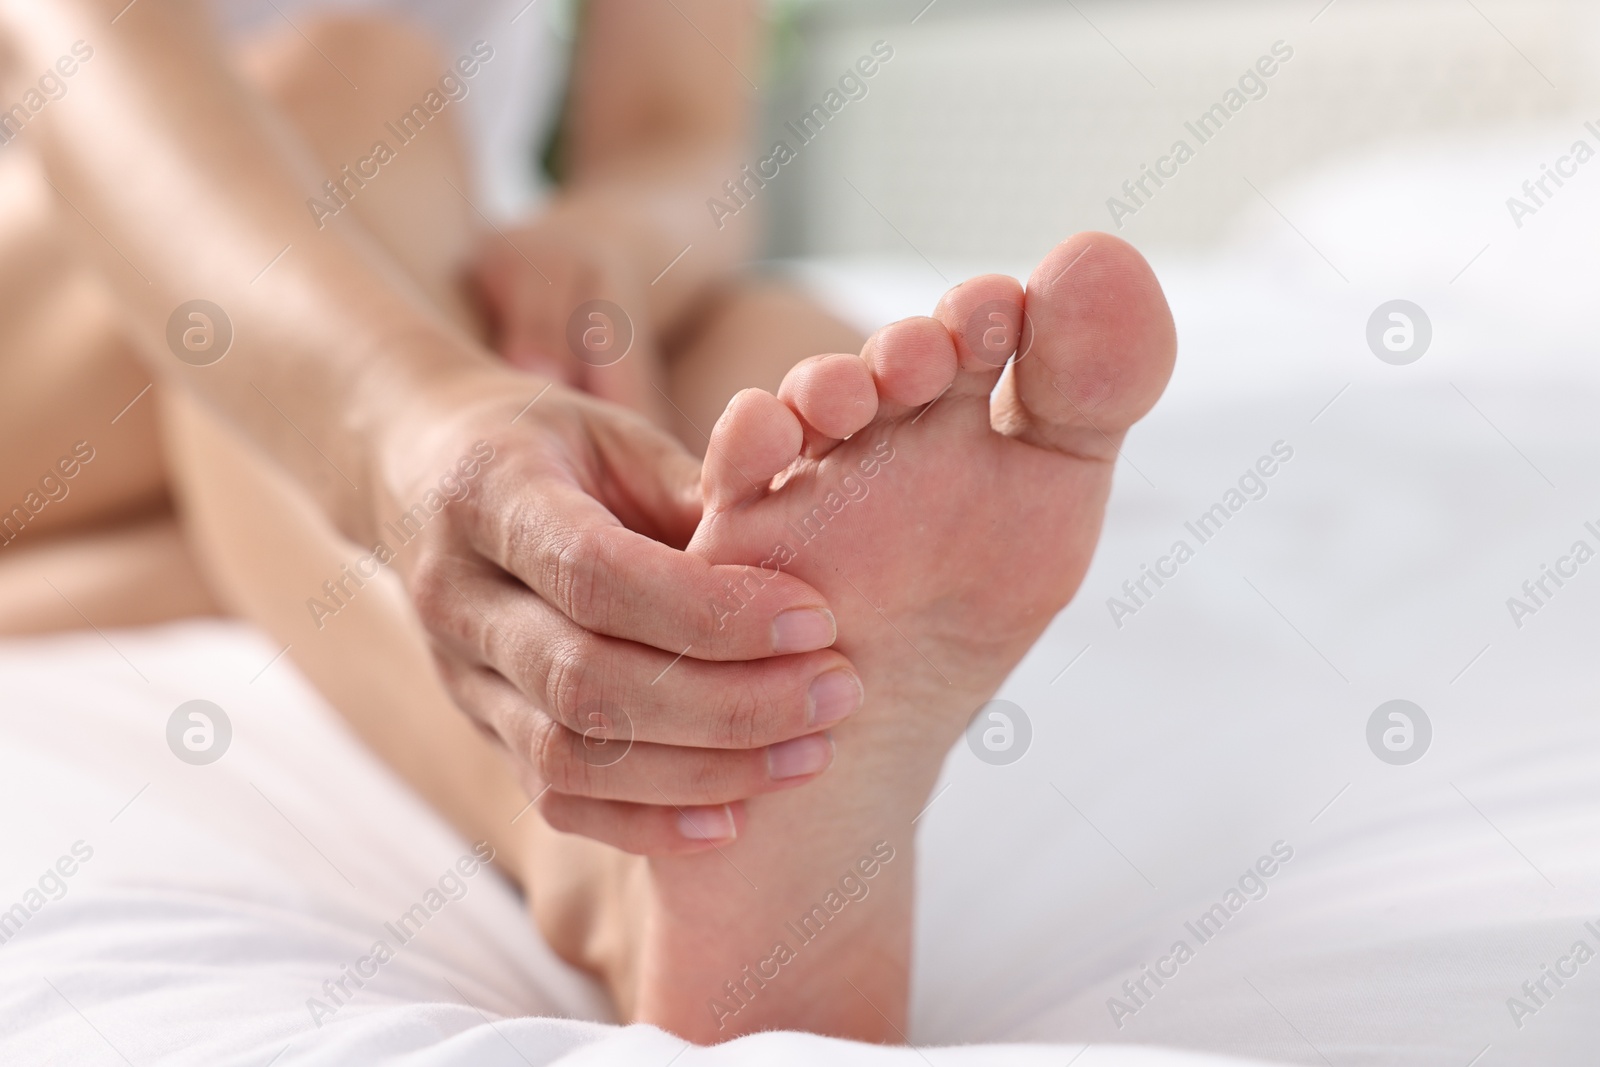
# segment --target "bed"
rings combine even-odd
[[[1501,137],[1368,157],[1322,173],[1239,217],[1231,245],[1212,255],[1157,259],[1181,330],[1180,368],[1167,398],[1125,444],[1104,541],[1082,590],[998,694],[1029,718],[1032,740],[1017,760],[995,765],[958,746],[923,817],[911,1048],[884,1049],[776,1032],[705,1050],[650,1028],[616,1026],[596,986],[558,961],[531,929],[512,888],[368,753],[265,638],[243,624],[194,621],[137,631],[87,632],[0,643],[0,1059],[9,1064],[659,1064],[1099,1064],[1588,1064],[1600,1027],[1600,721],[1592,620],[1600,603],[1600,565],[1572,562],[1575,541],[1600,548],[1600,372],[1594,367],[1592,236],[1600,226],[1591,180],[1516,228],[1503,205],[1530,167],[1583,131],[1577,118]],[[789,268],[865,323],[927,309],[944,283],[920,260],[793,263]],[[183,762],[168,744],[174,708],[199,699],[226,709],[230,746],[215,763]],[[1374,310],[1399,298],[1426,309],[1429,348],[1406,366],[1379,358],[1367,341]],[[350,998],[326,991],[353,970],[370,974]],[[371,963],[374,940],[394,941],[392,959]],[[391,931],[420,901],[428,917]]]

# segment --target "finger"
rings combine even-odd
[[[583,384],[581,368],[572,361],[546,355],[544,349],[534,346],[509,343],[501,347],[502,356],[508,363],[522,370],[548,378],[568,387],[581,388]]]
[[[581,797],[639,803],[666,802],[681,805],[712,805],[733,802],[804,785],[826,771],[835,757],[832,737],[825,732],[794,739],[763,749],[741,751],[686,748],[649,744],[575,733],[552,721],[537,718],[526,749],[512,748],[512,754],[527,758],[531,769],[556,792]]]
[[[648,326],[632,306],[610,301],[613,314],[619,321],[618,330],[627,329],[627,350],[611,352],[604,361],[584,360],[581,386],[585,392],[596,398],[631,410],[654,420],[665,418],[671,406],[662,387],[660,354],[652,343]]]
[[[671,405],[658,381],[659,358],[644,342],[635,345],[637,351],[625,363],[601,368],[585,367],[580,385],[583,391],[597,399],[623,407],[656,422],[665,422],[671,414]]]
[[[649,339],[652,335],[641,300],[624,297],[607,282],[608,272],[588,262],[568,266],[570,287],[553,304],[547,294],[541,306],[546,313],[537,325],[543,332],[530,340],[553,347],[559,346],[578,368],[579,388],[599,399],[645,414],[655,414],[661,395],[656,388],[652,370],[657,364]],[[529,299],[537,301],[541,294],[532,293]]]
[[[503,236],[495,235],[483,248],[474,265],[472,276],[493,327],[496,352],[514,366],[550,377],[570,386],[579,384],[581,368],[560,349],[540,342],[541,332],[535,309],[552,300],[552,284],[537,272]],[[547,291],[537,294],[531,287],[536,284]]]
[[[553,829],[586,837],[637,855],[682,855],[706,851],[733,842],[744,828],[746,817],[743,804],[691,807],[634,804],[572,797],[548,791],[539,801],[539,813]]]
[[[491,670],[476,668],[454,675],[452,691],[472,704],[518,761],[556,792],[585,797],[643,803],[663,802],[684,805],[722,804],[801,785],[822,773],[833,762],[833,740],[827,732],[814,733],[758,749],[730,750],[679,747],[637,741],[633,717],[615,706],[597,705],[584,711],[584,729],[573,730],[528,705],[511,683]]]
[[[845,657],[832,650],[732,663],[700,661],[583,630],[508,577],[462,576],[452,580],[443,595],[455,598],[453,618],[461,628],[432,634],[448,661],[440,666],[454,693],[477,704],[499,695],[468,691],[462,668],[487,666],[514,687],[515,699],[503,714],[543,714],[581,735],[594,727],[596,711],[627,724],[627,738],[647,743],[717,749],[754,749],[811,733],[840,721],[863,706],[863,685]]]
[[[715,565],[628,529],[581,486],[552,477],[507,486],[511,465],[495,471],[496,484],[468,498],[467,533],[475,550],[514,575],[583,629],[704,660],[747,660],[828,647],[836,636],[834,618],[821,594],[775,566]]]
[[[679,548],[687,544],[703,516],[700,489],[701,465],[678,441],[635,416],[623,416],[611,409],[594,406],[588,429],[597,449],[604,482],[611,490],[604,495],[607,507],[626,527]]]

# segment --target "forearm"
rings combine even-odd
[[[726,200],[725,182],[741,179],[741,166],[752,161],[747,144],[755,128],[752,76],[758,77],[764,32],[761,5],[753,0],[588,0],[572,82],[567,141],[564,146],[564,190],[557,207],[574,206],[619,237],[642,275],[653,322],[668,331],[708,288],[745,260],[755,246],[759,223],[753,210],[719,218],[707,204],[714,198]]]
[[[471,345],[428,311],[378,249],[348,225],[320,230],[306,203],[316,178],[294,136],[233,76],[209,30],[203,5],[192,0],[140,3],[119,15],[127,0],[62,0],[44,5],[12,0],[0,8],[0,25],[22,72],[47,69],[78,40],[94,50],[64,95],[29,124],[24,134],[59,196],[56,208],[67,221],[86,220],[85,247],[106,265],[105,274],[124,302],[130,327],[157,380],[193,391],[241,429],[306,487],[347,535],[366,539],[371,446],[381,424],[425,381],[481,360]],[[197,367],[178,359],[168,344],[168,320],[179,305],[199,297],[223,308],[234,334],[225,359]]]

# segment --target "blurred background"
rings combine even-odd
[[[936,262],[1000,256],[1033,263],[1062,235],[1084,229],[1113,229],[1105,201],[1171,147],[1184,130],[1279,40],[1294,49],[1262,99],[1252,101],[1119,233],[1143,248],[1203,249],[1226,240],[1240,211],[1260,205],[1247,180],[1268,195],[1334,160],[1390,143],[1402,146],[1475,129],[1518,126],[1569,113],[1594,96],[1600,5],[1579,0],[923,0],[813,0],[781,3],[776,86],[770,97],[768,143],[824,95],[875,40],[893,45],[896,57],[869,83],[869,97],[850,103],[771,188],[772,249],[779,255],[925,255]]]

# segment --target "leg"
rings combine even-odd
[[[0,495],[0,634],[99,625],[135,625],[215,611],[214,603],[184,549],[170,510],[156,414],[161,393],[130,350],[116,305],[78,251],[78,239],[101,240],[51,189],[23,138],[8,146],[0,163],[0,345]]]
[[[147,381],[119,336],[113,308],[91,286],[78,293],[73,315],[55,314],[46,350],[81,354],[81,360],[52,360],[50,369],[77,368],[59,390],[37,382],[13,394],[28,399],[18,410],[55,429],[70,423],[77,401],[93,426],[121,424],[117,463],[102,463],[125,496],[96,496],[80,481],[72,498],[83,528],[105,531],[47,557],[81,581],[61,584],[66,599],[53,623],[77,625],[76,606],[89,605],[91,621],[128,625],[211,608],[212,589],[223,605],[268,630],[369,744],[469,837],[490,840],[508,871],[529,889],[534,914],[561,954],[606,976],[627,1014],[633,991],[642,867],[636,860],[545,829],[497,752],[457,713],[433,676],[425,643],[398,588],[379,577],[359,587],[333,619],[314,620],[305,604],[361,550],[338,539],[304,498],[211,414],[181,395],[159,400],[156,390],[118,417]],[[253,47],[240,64],[305,136],[329,173],[369,144],[372,128],[416,97],[441,66],[425,45],[404,32],[362,20],[332,20],[305,27],[314,44],[289,35]],[[470,242],[470,210],[444,182],[469,188],[460,157],[445,125],[436,124],[355,201],[352,214],[409,271],[420,293],[468,329],[477,329],[457,279]],[[774,286],[717,299],[677,347],[688,367],[711,382],[708,402],[693,388],[680,392],[691,411],[713,412],[744,379],[733,374],[756,350],[773,354],[751,380],[772,383],[807,350],[854,346],[855,337]],[[117,521],[127,497],[163,502],[166,476],[158,444],[162,438],[193,554],[186,552],[171,518],[128,529]],[[18,570],[0,570],[0,595],[15,609],[0,624],[40,626],[39,598],[8,594]],[[780,324],[787,348],[761,348],[761,324]],[[95,326],[81,345],[61,336],[60,323]],[[328,56],[363,85],[358,99],[330,69]],[[60,254],[69,221],[53,220],[45,235]],[[61,278],[79,277],[69,255],[59,255]],[[150,579],[136,586],[105,580],[108,571],[123,580],[129,574]],[[45,523],[27,530],[43,542]]]
[[[431,91],[448,62],[426,38],[382,19],[351,16],[322,18],[304,24],[305,35],[288,30],[252,43],[238,57],[237,66],[277,107],[305,142],[328,177],[370,150],[374,140],[386,135],[385,125]],[[454,112],[446,109],[350,200],[350,209],[328,222],[329,227],[355,221],[387,250],[434,307],[481,338],[483,331],[466,293],[463,275],[472,250],[478,216],[462,194],[473,189]],[[358,79],[345,63],[360,66]],[[362,88],[353,90],[346,74]]]
[[[0,563],[0,634],[34,633],[83,628],[86,619],[99,627],[124,627],[216,613],[216,603],[198,570],[176,518],[167,512],[143,521],[112,525],[94,532],[55,537]]]
[[[469,836],[487,838],[504,858],[520,854],[508,821],[525,802],[499,758],[455,710],[434,679],[426,645],[397,583],[385,572],[353,591],[334,618],[313,619],[306,600],[326,596],[321,585],[364,550],[341,539],[304,496],[220,420],[194,401],[178,395],[166,405],[163,429],[172,477],[200,564],[223,603],[291,647],[290,656],[371,745]],[[238,67],[281,111],[330,174],[370,145],[375,130],[425,92],[445,63],[425,40],[383,20],[328,18],[255,42],[240,55]],[[459,278],[471,241],[470,209],[449,188],[471,188],[458,140],[447,112],[351,200],[351,214],[403,266],[426,297],[465,327],[477,331]],[[363,88],[358,93],[343,79],[347,74]],[[479,782],[477,795],[463,785]]]
[[[50,359],[11,361],[0,378],[0,500],[32,503],[64,487],[64,496],[14,518],[0,542],[0,633],[95,625],[133,625],[217,610],[214,598],[294,646],[292,655],[365,737],[466,833],[490,840],[515,870],[531,818],[509,825],[525,801],[493,751],[454,710],[433,679],[420,637],[407,629],[410,616],[391,590],[374,589],[326,635],[306,626],[304,601],[352,555],[297,493],[213,416],[182,396],[163,397],[129,351],[114,306],[75,251],[75,222],[25,156],[10,154],[0,166],[0,248],[5,262],[29,265],[0,278],[0,339],[7,351],[48,351]],[[421,96],[443,65],[416,36],[361,20],[335,20],[312,27],[320,52],[293,33],[250,49],[240,64],[305,133],[329,173],[369,144],[383,120]],[[456,275],[470,244],[469,209],[443,181],[468,189],[461,157],[444,123],[435,123],[359,198],[354,211],[374,236],[407,264],[424,296],[465,324],[469,319]],[[79,439],[93,456],[70,480],[39,481]],[[359,97],[328,64],[327,54],[361,70]],[[167,501],[169,469],[187,529],[180,532]]]
[[[373,582],[319,628],[304,603],[361,550],[342,542],[280,477],[203,410],[180,399],[170,406],[169,450],[203,566],[226,605],[266,628],[372,747],[469,837],[488,839],[528,892],[539,925],[563,956],[604,975],[627,1013],[635,981],[637,898],[645,886],[639,860],[545,828],[499,752],[455,708],[434,677],[425,639],[396,583]],[[330,171],[368,143],[372,128],[419,96],[441,65],[422,41],[371,20],[331,20],[304,27],[315,49],[293,34],[266,41],[245,56],[244,67],[311,143]],[[674,402],[707,430],[730,396],[744,384],[776,385],[791,366],[816,350],[859,348],[859,335],[782,285],[758,283],[732,286],[706,300],[702,314],[665,346],[671,355]],[[449,187],[469,188],[459,149],[448,128],[432,128],[351,202],[356,214],[434,301],[470,331],[483,335],[460,285],[475,218]],[[358,98],[324,58],[329,56],[363,88]],[[703,449],[705,437],[685,430],[690,446]],[[434,220],[422,232],[413,229],[419,216]]]
[[[503,868],[527,890],[534,915],[555,949],[572,962],[604,975],[624,1007],[632,985],[629,928],[618,919],[640,911],[622,895],[630,890],[635,859],[547,830],[502,755],[454,706],[435,675],[427,642],[398,582],[387,571],[356,585],[341,570],[366,551],[341,539],[304,495],[208,410],[180,395],[166,404],[163,428],[173,483],[199,564],[224,607],[264,628],[365,741],[469,839],[490,841]],[[306,133],[317,157],[330,172],[370,145],[373,130],[421,96],[445,63],[415,35],[379,20],[348,18],[302,24],[309,41],[290,33],[251,48],[240,64],[293,125]],[[415,280],[421,293],[468,331],[482,335],[461,284],[462,266],[472,247],[472,211],[451,188],[470,189],[459,145],[446,122],[435,122],[352,201],[353,214]],[[308,597],[326,598],[324,581],[347,581],[336,615],[317,620],[307,608]],[[362,88],[358,96],[329,65],[329,58]]]
[[[10,148],[0,168],[0,261],[27,267],[0,272],[0,352],[50,352],[50,359],[15,359],[0,368],[0,507],[7,508],[0,546],[0,632],[20,633],[83,625],[138,625],[218,609],[173,519],[157,417],[163,393],[133,355],[113,303],[76,249],[77,239],[101,240],[51,192],[23,143]],[[324,50],[343,55],[382,44],[397,62],[366,64],[363,94],[355,94],[323,58],[292,33],[249,49],[239,65],[274,95],[331,174],[358,148],[365,149],[402,100],[409,105],[442,64],[411,36],[395,33],[379,43],[360,19],[319,24],[317,35]],[[448,142],[455,131],[437,127],[365,189],[354,211],[366,228],[405,264],[429,300],[463,324],[471,318],[457,276],[470,247],[472,210],[444,181],[469,189],[460,155]],[[95,458],[70,480],[52,473],[58,460],[81,440]]]
[[[860,450],[894,442],[876,462],[872,504],[856,503],[864,534],[815,546],[795,568],[844,604],[852,598],[835,575],[851,561],[879,561],[875,573],[853,572],[880,613],[855,605],[849,651],[871,665],[877,711],[839,731],[840,762],[823,782],[752,810],[756,823],[726,855],[745,873],[737,883],[719,856],[649,865],[543,830],[533,814],[513,822],[526,802],[508,768],[454,709],[432,676],[424,641],[397,587],[378,579],[347,592],[338,614],[319,627],[303,603],[360,551],[334,538],[315,512],[201,410],[175,403],[169,429],[175,473],[221,596],[271,630],[366,739],[468,835],[489,839],[530,892],[535,916],[562,954],[607,976],[624,1012],[709,1040],[769,1024],[892,1039],[905,1014],[912,865],[909,826],[955,733],[1076,586],[1093,543],[1110,467],[1095,438],[1050,393],[1056,379],[1115,436],[1152,401],[1170,361],[1170,322],[1141,262],[1110,244],[1107,252],[1075,275],[1091,279],[1081,290],[1045,273],[1029,313],[1061,335],[1022,370],[980,438],[972,414],[986,400],[995,375],[965,367],[960,390],[919,425],[911,404],[927,403],[956,379],[955,340],[889,331],[871,347],[870,401],[881,422],[849,424],[869,398],[840,356],[810,365],[786,393],[806,420],[776,447],[746,416],[763,412],[740,399],[724,420],[706,485],[717,507],[697,541],[698,550],[760,564],[771,551],[770,516],[798,504],[822,482],[816,470],[795,478],[768,499],[732,502],[721,452],[783,470],[804,440],[819,471],[833,452],[867,476]],[[972,547],[977,498],[1032,509],[1035,527],[1063,530],[1062,541],[1027,553],[982,528],[972,560],[920,540],[883,558],[908,499],[960,505],[929,510],[936,523],[917,532]],[[725,339],[679,349],[702,355],[708,391],[731,390],[744,344],[759,345],[764,331],[714,327],[724,316],[706,316],[706,335]],[[890,613],[959,680],[942,691],[881,619]],[[1058,577],[1025,589],[1027,604],[1009,604],[1003,576],[1025,564]],[[973,294],[1011,302],[1013,325],[1021,316],[1021,296],[987,281],[954,297],[946,315]],[[448,306],[452,274],[438,258],[418,267],[419,278]],[[366,60],[396,70],[389,48],[363,53],[357,39],[337,60],[348,70]],[[787,938],[785,923],[831,934],[797,937],[789,958],[775,959],[773,937]],[[843,368],[846,381],[819,384],[814,367]],[[758,996],[771,966],[784,968],[778,987]],[[785,518],[801,522],[816,511],[812,501]],[[756,423],[783,428],[770,409]],[[769,891],[751,895],[745,874]]]
[[[868,691],[865,708],[833,729],[838,756],[826,776],[797,790],[750,801],[747,830],[718,854],[653,859],[640,988],[640,1015],[696,1040],[718,1040],[765,1028],[797,1027],[870,1040],[902,1040],[907,1007],[914,860],[914,826],[949,747],[1079,585],[1095,545],[1120,437],[1156,400],[1170,372],[1176,342],[1169,312],[1149,268],[1129,246],[1106,235],[1082,235],[1060,245],[1035,272],[1025,295],[1014,279],[977,278],[947,293],[934,318],[906,320],[879,331],[860,356],[820,356],[791,372],[777,397],[753,390],[736,397],[714,431],[702,482],[708,510],[690,548],[713,559],[789,570],[825,593],[839,618],[839,647],[857,664]],[[1031,344],[1002,382],[1000,366],[1026,331]]]

